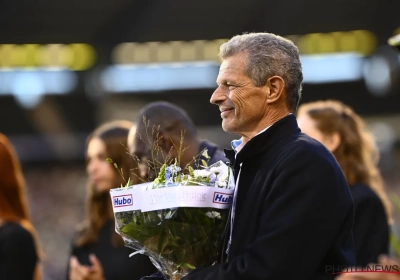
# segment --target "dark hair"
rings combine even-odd
[[[144,128],[143,117],[148,121],[151,129],[153,125],[160,126],[160,130],[167,130],[179,136],[182,131],[186,130],[185,138],[190,138],[196,136],[197,134],[195,126],[192,120],[184,110],[178,106],[168,102],[164,101],[156,101],[148,104],[140,110],[137,120],[136,119],[137,130],[140,131]]]

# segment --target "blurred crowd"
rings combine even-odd
[[[38,232],[42,245],[44,253],[43,268],[43,276],[44,280],[53,280],[63,278],[66,273],[68,258],[71,248],[71,240],[78,224],[82,222],[85,211],[86,189],[85,187],[87,179],[84,165],[79,166],[51,166],[31,168],[25,170],[24,174],[26,178],[27,189],[32,218],[32,222],[35,226]]]

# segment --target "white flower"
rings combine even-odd
[[[225,188],[227,187],[228,179],[228,173],[224,173],[226,174],[222,174],[218,179],[217,184],[219,187],[225,187]]]
[[[211,212],[207,212],[206,215],[207,217],[212,218],[221,219],[221,216],[219,212],[213,211]]]
[[[209,171],[202,169],[204,170],[194,170],[194,173],[195,177],[206,177],[210,176],[211,173]]]
[[[210,172],[216,174],[224,174],[228,173],[228,166],[224,165],[221,164],[221,165],[213,167],[210,168]]]
[[[172,211],[170,211],[166,214],[165,219],[169,219],[172,218],[173,214]]]
[[[225,188],[227,187],[227,183],[222,181],[223,182],[219,181],[217,183],[218,187]]]
[[[228,173],[226,173],[222,174],[219,178],[218,181],[223,181],[227,182],[228,180]]]

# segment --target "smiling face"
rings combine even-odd
[[[238,54],[227,58],[222,62],[217,80],[218,87],[214,92],[211,98],[210,102],[219,106],[221,112],[222,124],[222,128],[227,132],[240,134],[245,137],[250,138],[266,127],[264,124],[268,122],[267,118],[269,107],[267,101],[268,86],[266,85],[259,87],[255,86],[251,78],[245,72],[247,57],[245,54]]]
[[[87,149],[87,174],[89,175],[89,179],[90,183],[94,184],[98,191],[108,191],[112,188],[115,181],[115,177],[116,175],[112,165],[106,161],[107,156],[106,153],[106,148],[105,144],[100,138],[94,138],[89,141]]]

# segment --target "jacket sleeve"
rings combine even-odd
[[[269,192],[266,196],[263,208],[260,214],[259,225],[250,225],[259,227],[253,243],[248,245],[244,253],[229,260],[229,262],[194,271],[183,279],[188,280],[237,280],[241,279],[264,280],[289,279],[304,280],[314,279],[315,273],[331,247],[350,247],[349,259],[354,260],[352,241],[349,237],[353,219],[353,204],[349,190],[343,176],[334,159],[330,160],[311,150],[295,150],[283,156],[274,173],[274,179]],[[332,275],[321,272],[319,279],[332,279]],[[343,264],[349,264],[347,260],[343,259]],[[267,186],[259,186],[261,190]]]

